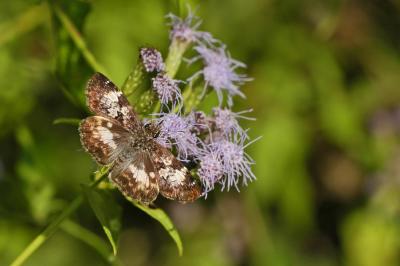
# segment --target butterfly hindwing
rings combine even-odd
[[[195,200],[201,196],[202,192],[201,187],[192,176],[187,168],[167,149],[160,145],[156,145],[156,150],[153,155],[152,159],[158,172],[160,193],[161,194],[168,199],[177,200],[181,202],[191,202]]]
[[[90,153],[99,164],[105,165],[114,161],[123,149],[124,145],[128,139],[129,132],[116,123],[116,122],[104,117],[98,116],[92,116],[83,120],[80,124],[79,129],[82,146]]]
[[[140,122],[125,96],[123,94],[110,80],[100,73],[95,73],[89,81],[86,89],[87,103],[89,108],[93,113],[113,119],[117,121],[125,128],[129,130],[136,130],[140,126]]]
[[[117,160],[110,174],[110,178],[125,195],[143,203],[150,203],[155,200],[159,192],[158,179],[158,175],[148,154],[144,152],[138,151],[136,152],[132,151],[133,154],[126,154],[122,156],[123,160]],[[126,161],[127,156],[133,159],[132,160]]]

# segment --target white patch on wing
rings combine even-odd
[[[102,142],[110,146],[111,148],[116,149],[117,147],[116,143],[114,142],[114,138],[113,134],[108,128],[102,127],[98,127],[97,130],[97,135]]]
[[[162,161],[166,166],[170,166],[172,163],[172,156],[164,156],[166,157],[162,157]]]
[[[104,94],[100,101],[104,108],[108,110],[108,114],[112,117],[115,118],[118,116],[118,112],[121,112],[121,108],[119,102],[119,96],[122,95],[122,92],[118,91],[109,91],[108,93]]]
[[[125,116],[127,116],[129,113],[129,109],[125,106],[123,106],[120,110],[121,113]]]
[[[180,169],[174,169],[170,167],[166,167],[168,168],[163,168],[159,170],[159,173],[161,177],[165,179],[174,186],[182,184],[185,181],[187,172],[188,170],[184,167]]]
[[[134,164],[129,164],[131,165],[127,168],[131,171],[133,176],[139,184],[139,186],[146,187],[150,186],[149,185],[149,179],[148,175],[144,169],[137,168]]]

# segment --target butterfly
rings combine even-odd
[[[124,195],[146,204],[153,202],[159,194],[169,199],[185,203],[194,201],[202,195],[201,185],[194,179],[187,168],[166,148],[156,142],[158,131],[156,126],[141,121],[122,92],[110,80],[100,73],[95,73],[89,81],[86,90],[87,106],[94,115],[82,120],[79,127],[81,143],[85,150],[101,165],[113,165],[108,177]]]

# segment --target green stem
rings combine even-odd
[[[46,227],[43,232],[36,237],[23,251],[12,263],[11,266],[18,266],[23,264],[38,248],[56,232],[62,222],[68,217],[82,204],[83,200],[83,195],[81,194],[75,198],[62,212],[59,216]],[[92,183],[90,186],[93,187],[97,186],[100,182],[104,180],[108,171],[111,167],[107,167],[107,171],[104,170],[104,168],[97,174],[97,178]]]
[[[174,78],[178,70],[183,58],[183,55],[187,49],[190,43],[189,42],[185,42],[177,39],[173,39],[169,48],[168,56],[167,57],[165,62],[167,75],[171,78]]]
[[[88,48],[86,43],[82,37],[80,32],[69,18],[60,8],[54,5],[53,7],[55,14],[58,18],[69,34],[77,47],[81,52],[83,56],[87,62],[95,71],[100,72],[107,76],[108,76],[106,71],[104,67],[98,62],[94,56],[90,51]]]
[[[14,261],[10,266],[15,266],[22,265],[33,253],[35,251],[51,236],[53,235],[58,228],[61,222],[79,207],[83,200],[83,196],[80,195],[74,199],[69,205],[48,227],[29,244],[25,249]]]

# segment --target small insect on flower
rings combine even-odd
[[[163,71],[165,67],[162,56],[160,52],[154,48],[149,48],[145,47],[140,49],[140,57],[145,68],[146,72],[154,72],[154,71],[158,72]]]
[[[152,78],[152,86],[155,91],[156,91],[161,103],[166,106],[168,103],[172,103],[173,106],[179,105],[182,101],[182,97],[181,92],[178,86],[178,84],[180,81],[172,79],[165,73],[158,73],[156,77]]]
[[[166,148],[156,141],[157,132],[156,127],[145,124],[140,120],[121,91],[109,80],[98,72],[89,81],[86,92],[88,107],[95,115],[82,120],[79,128],[82,145],[94,158],[100,165],[113,165],[109,176],[110,180],[114,183],[124,195],[146,204],[153,202],[159,193],[169,199],[185,202],[195,201],[202,193],[202,188],[191,175],[188,169]]]
[[[232,96],[238,95],[245,99],[245,95],[240,91],[239,86],[245,82],[251,80],[246,75],[235,73],[236,68],[246,68],[245,64],[231,58],[226,52],[224,47],[210,48],[203,45],[199,45],[193,48],[199,53],[199,56],[193,58],[188,62],[193,62],[201,58],[204,63],[204,68],[193,75],[190,79],[194,79],[197,75],[203,75],[206,87],[209,86],[213,87],[217,94],[220,106],[223,101],[223,91],[228,92],[228,105],[233,106]]]

